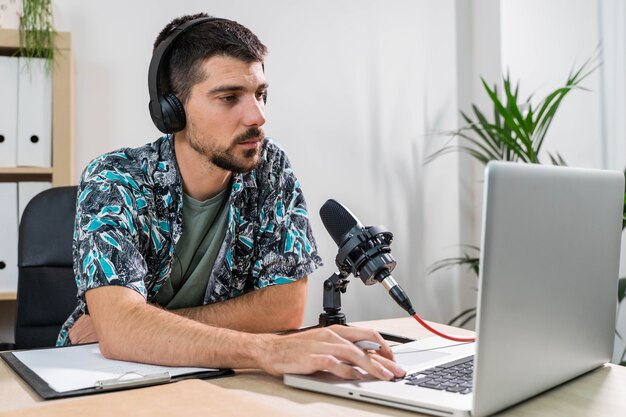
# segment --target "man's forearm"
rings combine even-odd
[[[250,292],[239,297],[214,304],[197,307],[174,310],[172,312],[184,317],[213,326],[254,333],[273,332],[296,329],[302,325],[306,300],[307,279],[306,277],[292,283],[277,285]]]
[[[351,366],[357,366],[378,378],[387,380],[404,375],[404,371],[391,361],[393,356],[389,347],[378,333],[373,330],[342,326],[333,326],[285,336],[245,333],[207,325],[147,304],[140,294],[131,289],[117,286],[107,286],[87,291],[86,296],[102,354],[108,358],[171,366],[185,366],[245,368],[259,368],[277,376],[286,373],[311,373],[321,370],[326,370],[340,377],[362,379],[363,375]],[[380,356],[365,352],[351,343],[359,340],[373,340],[381,345]]]
[[[89,303],[100,342],[100,348],[104,356],[109,358],[172,366],[231,367],[259,367],[258,356],[264,349],[264,341],[274,336],[252,335],[206,325],[147,304],[139,294],[122,287],[109,287],[107,291],[116,291],[115,297],[106,297],[108,305],[95,295],[100,289],[92,290],[87,293]]]

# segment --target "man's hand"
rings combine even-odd
[[[69,334],[70,340],[73,345],[92,343],[97,342],[98,338],[91,318],[89,315],[85,314],[79,318],[69,330]]]
[[[372,330],[353,327],[334,326],[283,336],[271,334],[254,334],[211,326],[149,305],[140,294],[131,289],[118,286],[106,286],[87,291],[86,297],[91,319],[83,319],[82,325],[94,328],[99,340],[101,353],[105,358],[160,365],[223,368],[260,368],[274,375],[289,373],[309,374],[318,371],[325,370],[343,378],[354,379],[363,377],[353,366],[357,366],[377,378],[385,380],[403,376],[405,372],[394,363],[391,350],[379,334]],[[370,340],[381,344],[379,355],[366,353],[352,343],[360,340]],[[83,329],[78,335],[90,334]],[[85,340],[80,335],[76,340]]]
[[[259,361],[262,369],[273,375],[281,375],[286,373],[309,374],[319,371],[326,371],[345,379],[362,379],[363,375],[352,366],[357,366],[377,378],[383,380],[389,380],[395,377],[403,377],[406,372],[393,361],[393,355],[388,345],[376,331],[368,329],[336,325],[330,327],[315,329],[285,336],[275,336],[269,342],[269,347],[260,354]],[[361,350],[352,343],[361,340],[371,340],[379,343],[382,348],[375,354]]]

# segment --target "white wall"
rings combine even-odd
[[[610,169],[626,170],[626,24],[626,3],[621,0],[604,0],[599,3],[600,19],[600,41],[602,46],[601,89],[601,116],[603,131],[603,166]],[[620,271],[620,277],[626,276],[626,233],[622,233],[622,259]],[[622,316],[626,317],[626,309],[622,310]],[[623,321],[622,329],[626,329],[626,321]]]
[[[502,20],[502,64],[503,72],[509,71],[513,80],[521,80],[520,89],[522,98],[532,93],[536,102],[555,89],[564,85],[571,70],[578,67],[585,61],[595,55],[600,44],[599,29],[598,2],[594,0],[509,0],[501,2]],[[602,168],[602,143],[600,109],[600,71],[594,71],[581,85],[590,91],[573,90],[564,100],[556,115],[544,142],[545,151],[558,151],[571,166]],[[549,163],[547,156],[543,155],[542,162]]]
[[[599,2],[600,16],[600,36],[602,44],[602,55],[603,65],[601,69],[602,111],[602,118],[604,145],[603,162],[607,168],[622,170],[626,167],[626,27],[626,4],[620,0],[604,0]],[[618,310],[616,327],[622,337],[616,337],[613,361],[619,364],[622,360],[622,356],[626,349],[626,341],[624,337],[626,333],[626,304],[623,300]],[[626,233],[622,233],[622,262],[620,270],[620,277],[626,276]]]
[[[600,66],[580,84],[584,89],[573,90],[565,99],[559,109],[547,135],[541,157],[544,163],[550,163],[546,152],[559,152],[570,166],[623,170],[626,165],[626,119],[624,115],[626,108],[626,41],[623,36],[626,19],[626,7],[621,0],[507,0],[500,2],[502,74],[510,73],[512,81],[520,81],[521,97],[533,94],[535,104],[550,92],[563,85],[571,71],[580,67],[586,60],[591,59],[593,64],[589,68]],[[622,241],[622,261],[620,276],[626,275],[626,239]]]
[[[598,3],[599,9],[600,34],[602,67],[601,68],[601,87],[602,105],[601,110],[602,124],[604,128],[603,135],[605,144],[604,148],[603,163],[607,168],[622,170],[626,167],[626,110],[626,24],[626,3],[622,0],[604,0]]]
[[[442,140],[433,133],[454,129],[458,123],[458,108],[484,99],[475,84],[478,75],[497,78],[502,67],[521,80],[526,92],[554,87],[565,81],[569,69],[592,54],[598,42],[597,1],[581,0],[448,0],[438,1],[418,0],[321,0],[314,2],[282,0],[233,0],[226,2],[148,0],[93,2],[77,0],[53,0],[57,28],[73,33],[76,94],[76,173],[94,156],[121,146],[139,146],[159,136],[148,117],[146,77],[152,42],[159,30],[175,16],[203,11],[239,21],[257,33],[271,51],[265,67],[270,84],[267,132],[285,146],[305,190],[314,230],[326,265],[310,277],[307,324],[314,324],[321,309],[321,284],[334,270],[335,246],[319,221],[318,210],[327,198],[335,198],[349,206],[365,224],[385,224],[394,234],[393,253],[399,263],[393,275],[408,290],[417,310],[429,319],[445,321],[473,302],[472,280],[460,270],[450,270],[426,277],[423,270],[434,261],[459,254],[458,243],[476,243],[480,202],[480,174],[459,162],[459,155],[449,155],[423,167],[423,157],[439,147]],[[593,92],[574,92],[567,98],[546,141],[546,149],[559,151],[572,166],[600,166],[598,74],[593,74],[585,83]],[[380,287],[368,288],[353,279],[344,298],[344,309],[350,321],[403,315]],[[501,39],[492,38],[494,27]]]
[[[159,30],[175,16],[202,11],[239,21],[258,34],[271,51],[265,67],[270,85],[267,134],[278,139],[286,148],[305,191],[314,229],[326,265],[310,277],[307,324],[314,324],[321,309],[322,281],[333,273],[336,248],[319,220],[318,210],[327,198],[335,198],[347,205],[366,224],[384,224],[394,233],[393,254],[399,263],[393,275],[410,293],[416,308],[428,318],[447,319],[459,309],[458,301],[445,278],[456,274],[446,270],[436,279],[424,277],[424,267],[434,261],[457,252],[459,212],[455,158],[440,161],[436,166],[422,167],[423,154],[432,150],[425,133],[435,126],[442,131],[455,127],[438,122],[442,113],[455,114],[454,87],[455,74],[454,1],[368,0],[297,2],[285,0],[264,1],[242,0],[209,3],[196,0],[173,2],[161,0],[86,2],[78,0],[54,0],[57,29],[72,32],[75,62],[76,106],[76,162],[78,174],[92,157],[117,147],[141,145],[159,136],[148,117],[146,77],[152,42]],[[349,320],[390,317],[404,314],[379,287],[367,288],[354,279],[342,301]]]
[[[547,151],[559,151],[570,166],[624,170],[626,162],[626,42],[624,29],[626,21],[626,7],[622,0],[508,0],[502,2],[502,25],[503,71],[508,69],[514,79],[521,79],[523,94],[535,93],[535,98],[543,97],[550,91],[564,84],[570,70],[579,66],[590,57],[597,56],[601,67],[589,76],[582,84],[589,91],[572,91],[565,99],[546,138],[545,147]],[[617,327],[623,336],[626,328],[626,309],[623,304],[618,311]],[[623,339],[615,338],[614,361],[619,361],[626,345]],[[622,235],[622,260],[620,276],[626,276],[626,238]],[[531,21],[533,30],[528,30]]]

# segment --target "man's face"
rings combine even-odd
[[[203,62],[202,69],[206,76],[205,80],[193,86],[185,108],[187,117],[186,138],[190,145],[195,151],[208,158],[209,163],[225,170],[240,173],[252,171],[258,165],[264,137],[263,126],[265,122],[263,98],[268,90],[261,62],[246,62],[227,56],[214,56]]]

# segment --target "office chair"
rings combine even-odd
[[[25,209],[19,226],[17,307],[15,337],[15,349],[22,349],[54,346],[61,326],[77,305],[77,288],[74,280],[72,254],[72,242],[77,190],[76,186],[50,188],[37,195],[30,201]]]

